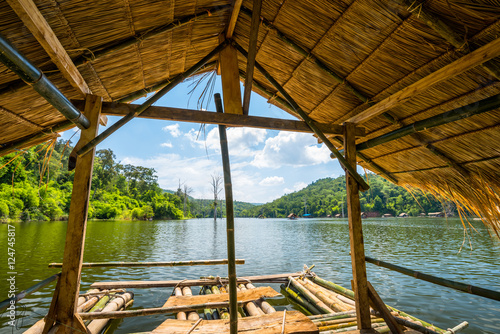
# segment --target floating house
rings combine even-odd
[[[5,0],[0,5],[0,155],[17,152],[36,144],[57,138],[59,132],[78,126],[82,133],[69,162],[75,173],[63,264],[47,319],[40,333],[87,331],[78,308],[87,212],[95,147],[136,117],[311,133],[325,146],[346,170],[348,204],[356,325],[359,331],[371,330],[370,301],[379,301],[367,281],[359,199],[359,192],[368,190],[370,185],[357,173],[356,164],[377,173],[395,184],[418,188],[458,203],[467,211],[481,213],[483,221],[497,237],[500,229],[500,212],[491,209],[500,206],[500,62],[500,12],[497,4],[485,0],[452,2],[445,0],[420,1],[406,0],[346,0],[342,1],[270,0],[127,1],[119,0],[92,1]],[[222,100],[217,100],[217,112],[152,106],[157,100],[187,78],[210,72],[222,77]],[[295,121],[252,116],[249,112],[252,91],[296,117]],[[229,302],[233,311],[240,295],[236,288],[233,228],[228,217]],[[237,312],[230,312],[230,332],[235,334],[238,323]],[[123,116],[118,122],[106,128],[106,115]],[[137,99],[155,91],[153,96],[141,104],[133,103]],[[123,297],[118,309],[127,305],[130,297]],[[176,324],[168,323],[164,332],[172,332]],[[230,166],[226,155],[224,169],[228,177]],[[392,315],[385,313],[386,322],[390,323]],[[233,199],[226,193],[228,204]]]

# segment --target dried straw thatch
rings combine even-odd
[[[341,0],[337,1],[311,0],[263,0],[256,59],[315,121],[341,124],[409,86],[486,45],[494,44],[500,34],[500,3],[492,0]],[[132,93],[146,90],[177,75],[194,64],[218,45],[219,35],[225,31],[233,9],[231,0],[138,0],[70,1],[34,0],[37,6],[94,94],[102,96],[105,101],[116,101]],[[479,212],[498,235],[500,228],[500,151],[499,110],[493,110],[432,128],[363,150],[360,164],[402,185],[414,186],[460,201],[460,208]],[[454,73],[389,107],[384,113],[360,122],[367,129],[367,137],[357,139],[361,143],[407,125],[498,94],[500,90],[500,65],[495,58],[485,63],[479,62],[465,71]],[[6,67],[0,64],[0,152],[4,154],[17,148],[43,141],[55,131],[64,118]],[[5,0],[0,5],[0,31],[35,64],[40,67],[69,99],[83,98],[61,74],[40,45]],[[248,49],[250,34],[252,1],[244,0],[238,18],[233,38],[243,48]],[[262,74],[255,70],[253,90],[275,104],[295,114]],[[246,60],[239,54],[239,66],[242,76],[246,74]],[[212,64],[202,71],[215,71],[216,65]],[[335,145],[342,146],[338,138],[330,138]],[[33,139],[29,142],[11,146],[27,138]]]

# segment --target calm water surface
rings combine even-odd
[[[462,251],[458,253],[464,237],[462,225],[459,219],[365,219],[364,230],[366,255],[441,277],[500,291],[500,243],[492,239],[480,222],[473,222],[479,233],[472,234],[472,252],[467,242]],[[315,264],[315,272],[322,277],[349,288],[352,276],[349,252],[348,229],[346,220],[322,219],[301,219],[294,221],[283,219],[237,219],[236,224],[236,256],[246,260],[246,264],[237,266],[237,275],[271,274],[298,271],[306,264]],[[175,261],[226,258],[225,219],[215,225],[211,219],[181,221],[125,222],[110,221],[88,222],[84,261],[89,262],[112,261]],[[500,333],[500,302],[495,301],[438,286],[367,263],[368,277],[386,303],[445,329],[467,320],[471,326],[462,333]],[[47,269],[49,262],[62,262],[66,222],[30,223],[16,224],[16,284],[18,291],[23,290],[37,282],[56,273],[56,269]],[[226,266],[197,266],[166,268],[98,268],[84,269],[82,275],[82,291],[86,291],[92,282],[119,280],[161,280],[195,278],[206,275],[227,276]],[[18,329],[7,326],[4,314],[0,320],[0,333],[20,333],[46,314],[55,284],[53,283],[18,303]],[[109,333],[142,332],[152,330],[164,320],[166,316],[150,316],[114,321]],[[172,292],[169,288],[159,289],[135,289],[134,309],[161,306]],[[8,293],[7,274],[7,225],[0,225],[1,268],[0,300],[6,299]],[[279,309],[290,308],[282,298],[272,301]]]

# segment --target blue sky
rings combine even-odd
[[[344,173],[337,161],[330,159],[328,149],[323,145],[318,145],[315,137],[310,134],[237,127],[227,129],[233,188],[234,200],[255,203],[269,202],[284,195],[301,189],[317,179],[328,177],[336,177]],[[211,175],[217,174],[222,175],[222,168],[218,130],[216,125],[206,125],[203,130],[200,124],[168,121],[160,121],[137,118],[128,123],[100,144],[97,149],[110,148],[122,164],[131,164],[154,168],[157,172],[159,185],[165,189],[176,190],[180,181],[193,189],[191,195],[196,198],[208,198],[212,196],[210,189]],[[197,109],[197,101],[205,84],[200,84],[192,95],[188,94],[194,88],[193,80],[187,80],[168,93],[154,105]],[[252,92],[249,115],[256,116],[296,119],[282,110],[267,103],[266,99]],[[216,78],[214,93],[221,93],[220,77]],[[209,105],[202,105],[209,111],[216,111],[212,100]],[[68,139],[74,132],[70,130],[63,134],[63,139]],[[108,126],[116,121],[118,117],[109,117]],[[76,144],[78,134],[71,141]],[[144,99],[132,103],[141,103]]]

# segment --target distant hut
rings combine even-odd
[[[342,218],[341,214],[339,213],[340,214],[335,214],[334,218]]]
[[[428,216],[431,217],[444,217],[444,213],[442,212],[432,212],[434,213],[429,213]]]
[[[421,217],[425,217],[426,215],[426,213],[420,213],[419,216]]]
[[[406,213],[405,212],[401,213],[397,216],[403,218],[409,217],[410,216]]]
[[[361,218],[367,218],[367,214],[365,212],[361,212]]]
[[[291,220],[296,219],[297,219],[297,215],[293,213],[291,213],[286,217],[289,219],[293,219]]]
[[[381,216],[384,218],[395,217],[391,214],[388,213],[384,214]]]

